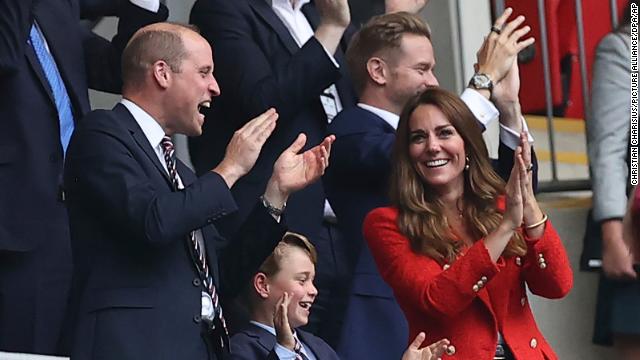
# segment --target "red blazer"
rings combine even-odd
[[[427,334],[426,344],[448,337],[455,353],[442,359],[486,360],[493,359],[497,343],[497,334],[499,330],[517,359],[557,359],[556,355],[544,338],[536,325],[527,299],[525,283],[534,294],[548,298],[560,298],[566,296],[572,286],[573,276],[567,255],[557,233],[548,220],[541,239],[525,238],[528,250],[524,257],[499,258],[497,265],[492,262],[483,241],[478,241],[453,263],[442,265],[432,258],[415,252],[411,248],[408,238],[401,234],[397,226],[397,208],[386,207],[376,209],[369,213],[364,222],[364,234],[382,276],[393,289],[396,297],[409,323],[411,340],[422,330]],[[499,201],[499,207],[504,208],[503,201]]]

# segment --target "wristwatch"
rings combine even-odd
[[[262,203],[262,204],[266,209],[269,214],[276,216],[282,216],[283,213],[286,207],[286,201],[283,205],[282,208],[278,208],[269,203],[267,199],[263,195],[259,197]]]
[[[469,87],[470,87],[477,90],[481,90],[485,89],[489,91],[491,95],[494,86],[493,82],[488,75],[481,73],[477,73],[472,76],[472,77],[469,83]]]

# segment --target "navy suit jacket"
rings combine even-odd
[[[231,359],[238,360],[275,360],[279,359],[275,351],[276,337],[265,329],[250,323],[231,338]],[[296,336],[307,346],[312,350],[317,360],[339,360],[334,350],[322,339],[300,329],[296,329]]]
[[[77,310],[75,318],[75,337],[72,359],[198,359],[215,358],[202,339],[208,337],[200,318],[202,285],[193,261],[187,239],[190,231],[201,228],[204,237],[208,260],[216,285],[222,295],[235,296],[277,244],[285,230],[267,212],[261,204],[257,204],[236,238],[229,242],[220,236],[213,224],[217,219],[237,209],[225,182],[218,174],[211,172],[198,178],[178,159],[177,170],[185,186],[185,190],[173,191],[166,171],[134,118],[124,106],[119,104],[111,111],[96,111],[89,114],[76,130],[71,142],[65,168],[65,187],[67,191],[75,266],[72,308]]]
[[[326,134],[327,120],[320,101],[320,94],[330,85],[335,83],[345,107],[355,103],[355,96],[348,79],[343,53],[347,45],[348,33],[344,36],[335,57],[341,68],[336,68],[319,42],[313,37],[300,48],[266,0],[197,0],[192,10],[190,21],[201,29],[203,36],[213,45],[216,77],[220,83],[221,95],[215,99],[201,137],[190,139],[191,157],[198,173],[206,172],[223,158],[226,147],[234,132],[250,119],[271,107],[276,108],[280,116],[275,130],[265,145],[252,171],[235,185],[232,191],[240,209],[235,224],[227,225],[232,231],[250,210],[254,200],[263,192],[275,161],[282,151],[291,144],[301,131],[307,135],[307,148],[318,144]],[[314,239],[322,230],[324,191],[322,183],[318,182],[292,195],[287,202],[287,224],[294,231],[300,232]],[[320,18],[312,2],[302,9],[313,27],[317,25]]]
[[[27,352],[54,353],[71,275],[71,260],[67,212],[61,200],[63,154],[59,136],[59,121],[51,89],[33,49],[27,42],[34,19],[43,33],[67,89],[76,122],[89,111],[88,87],[105,91],[120,92],[120,55],[130,36],[140,27],[167,18],[167,10],[163,5],[158,13],[151,13],[127,2],[119,11],[118,33],[111,42],[94,34],[79,24],[79,8],[77,0],[2,0],[0,4],[0,265],[0,335],[0,349]],[[22,259],[41,256],[28,264]]]
[[[408,328],[403,314],[395,300],[392,290],[382,279],[362,234],[362,224],[367,213],[375,208],[389,205],[388,192],[388,185],[393,145],[395,141],[395,129],[378,115],[357,106],[346,109],[340,113],[329,126],[329,132],[337,136],[332,148],[331,164],[323,178],[330,203],[338,218],[338,225],[349,241],[349,257],[355,264],[355,268],[351,292],[340,343],[336,350],[342,359],[400,359],[408,343]],[[494,166],[500,174],[508,175],[513,165],[513,151],[501,143],[499,147],[499,159],[494,162]],[[536,170],[538,165],[534,154],[533,158]]]

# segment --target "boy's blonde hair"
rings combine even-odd
[[[313,244],[303,235],[293,232],[287,232],[272,252],[263,263],[260,267],[258,271],[263,273],[270,277],[276,274],[280,271],[280,265],[282,260],[286,254],[287,249],[294,247],[301,249],[307,254],[314,265],[315,266],[317,262],[317,253]]]

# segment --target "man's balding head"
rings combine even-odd
[[[133,36],[123,51],[122,60],[123,93],[128,89],[133,89],[144,83],[145,77],[151,68],[153,64],[160,60],[164,61],[171,69],[174,72],[180,72],[183,59],[188,55],[183,39],[184,35],[189,33],[196,34],[200,33],[196,27],[185,25],[165,22],[152,24],[139,29]]]

